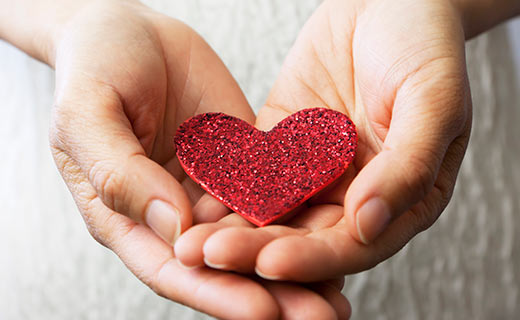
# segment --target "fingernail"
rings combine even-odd
[[[274,281],[281,280],[281,277],[277,276],[268,275],[263,273],[257,268],[255,266],[255,271],[258,276],[265,279]]]
[[[202,266],[199,265],[191,266],[188,266],[184,264],[178,259],[177,258],[177,262],[179,266],[185,270],[191,270],[195,269]]]
[[[179,213],[172,205],[160,200],[153,200],[148,206],[145,219],[148,226],[165,241],[173,246],[175,242],[180,235],[181,227]]]
[[[361,240],[365,244],[369,244],[379,236],[386,228],[390,222],[391,218],[390,210],[385,201],[377,197],[369,200],[357,211],[356,222],[358,234]]]
[[[225,270],[229,269],[229,266],[225,264],[219,264],[213,263],[207,260],[205,256],[204,258],[204,263],[209,267],[214,269]]]

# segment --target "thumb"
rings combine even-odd
[[[470,98],[465,73],[458,76],[443,77],[441,71],[437,76],[422,78],[421,74],[417,74],[403,83],[395,97],[390,127],[380,152],[365,165],[348,188],[345,198],[345,214],[349,224],[350,233],[358,240],[366,244],[370,243],[382,233],[391,222],[422,200],[431,192],[438,177],[439,170],[443,164],[447,150],[456,138],[464,133],[468,126]],[[417,217],[417,226],[408,226],[412,228],[431,224],[443,208],[443,205],[438,205],[423,217]],[[402,230],[408,234],[418,231],[414,230]],[[451,70],[444,65],[443,70]]]
[[[182,231],[191,225],[191,207],[189,199],[180,183],[166,170],[162,166],[148,158],[142,146],[133,132],[131,123],[126,117],[120,97],[113,89],[94,85],[90,87],[84,84],[82,88],[67,88],[66,93],[59,96],[53,111],[53,121],[50,132],[50,141],[56,163],[63,175],[67,170],[62,170],[67,166],[76,166],[78,178],[66,177],[68,181],[72,179],[76,181],[69,186],[73,194],[80,191],[75,190],[74,183],[79,184],[87,180],[95,190],[99,199],[110,209],[127,216],[138,222],[145,223],[169,244],[173,244]]]

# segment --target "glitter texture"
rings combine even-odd
[[[234,117],[220,113],[209,113],[198,115],[187,120],[179,128],[175,137],[178,158],[186,173],[204,189],[230,208],[257,226],[264,226],[277,220],[342,175],[354,157],[358,139],[354,124],[347,116],[339,112],[323,108],[303,109],[278,123],[271,131],[266,132],[258,130],[244,121]]]

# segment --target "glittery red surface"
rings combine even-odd
[[[339,177],[353,160],[358,139],[354,124],[347,116],[339,112],[322,108],[313,108],[299,111],[280,122],[270,131],[266,132],[258,130],[240,119],[220,113],[212,113],[202,114],[189,119],[180,126],[175,137],[178,158],[186,173],[204,189],[230,208],[258,226],[264,226],[280,218]]]

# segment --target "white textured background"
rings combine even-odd
[[[468,62],[473,95],[475,120],[472,139],[451,204],[435,225],[428,231],[418,236],[400,253],[371,271],[348,277],[345,293],[352,301],[355,319],[516,319],[520,313],[520,88],[520,23],[518,19],[468,43]],[[4,43],[0,43],[0,293],[0,319],[205,319],[205,316],[158,297],[138,281],[113,254],[91,239],[54,165],[48,148],[47,133],[54,79],[52,71]],[[315,0],[219,0],[163,1],[145,1],[169,15],[181,18],[201,33],[221,56],[237,79],[253,107],[258,108],[265,98],[286,53],[301,26],[319,2]]]

